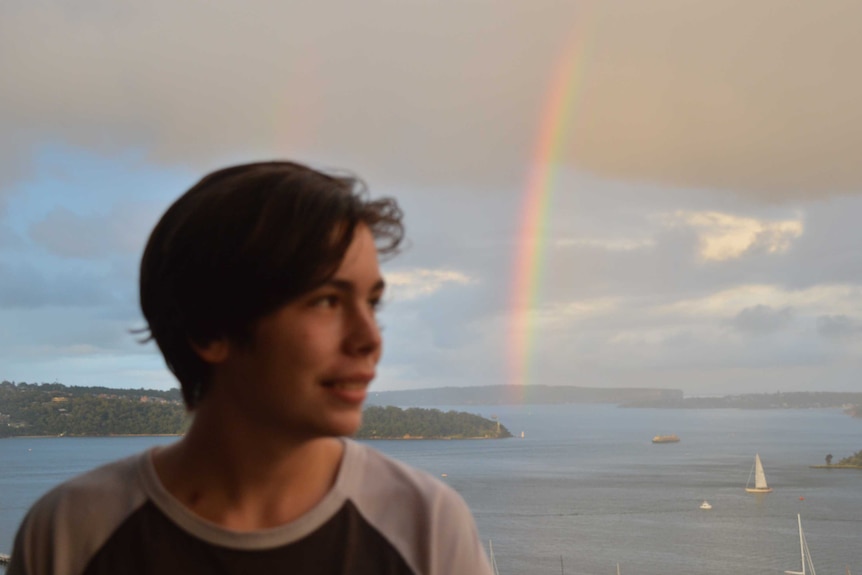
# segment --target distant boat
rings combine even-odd
[[[769,493],[773,491],[767,484],[763,467],[759,454],[756,454],[753,468],[745,488],[746,492],[753,493]],[[751,481],[751,476],[754,475],[755,481],[754,487],[750,487]]]
[[[705,499],[699,507],[700,509],[707,510],[712,510],[712,505],[707,501]]]
[[[814,567],[801,525],[801,515],[797,514],[800,545],[801,561],[801,571],[785,571],[786,574],[791,575],[816,575]],[[805,570],[807,566],[810,571]],[[849,575],[849,566],[848,569],[848,575]]]
[[[669,435],[657,435],[652,438],[652,443],[670,443],[679,442],[680,438],[675,434]]]

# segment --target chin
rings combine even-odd
[[[359,430],[362,420],[361,411],[354,414],[342,414],[338,417],[334,418],[328,422],[328,435],[335,436],[352,436]]]

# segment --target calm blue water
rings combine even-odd
[[[499,406],[469,409],[486,416],[494,414],[515,434],[525,431],[525,438],[500,441],[373,441],[375,448],[436,475],[460,492],[473,510],[483,539],[492,539],[501,574],[560,574],[562,561],[566,574],[614,575],[618,562],[624,575],[725,575],[732,572],[775,574],[800,567],[796,515],[801,512],[808,545],[820,575],[862,571],[862,470],[813,470],[807,466],[822,463],[827,452],[839,459],[862,449],[862,421],[833,410],[744,411],[740,410],[651,410],[579,405],[575,406]],[[49,487],[85,469],[174,439],[173,438],[61,438],[0,440],[0,552],[9,552],[17,524],[31,503]],[[754,496],[743,491],[756,451],[761,455],[773,493]],[[658,433],[678,433],[682,442],[655,446],[649,440]],[[714,505],[710,512],[697,509],[704,498]]]

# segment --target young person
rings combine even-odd
[[[325,174],[292,162],[268,162],[229,167],[206,176],[168,208],[150,236],[141,264],[140,301],[149,331],[181,386],[192,420],[187,434],[176,443],[104,466],[58,486],[35,503],[19,529],[7,575],[180,574],[376,574],[483,575],[491,572],[471,514],[461,497],[439,481],[347,438],[359,428],[363,401],[381,355],[382,339],[374,314],[385,291],[377,256],[395,253],[403,236],[401,212],[393,199],[370,200],[355,178]]]

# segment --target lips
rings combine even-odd
[[[363,381],[334,381],[326,386],[331,387],[337,390],[348,391],[360,391],[365,389],[368,385],[368,383]]]
[[[334,397],[341,402],[354,406],[361,405],[365,399],[368,386],[373,378],[373,374],[358,375],[338,378],[324,381],[323,385],[330,393]]]

